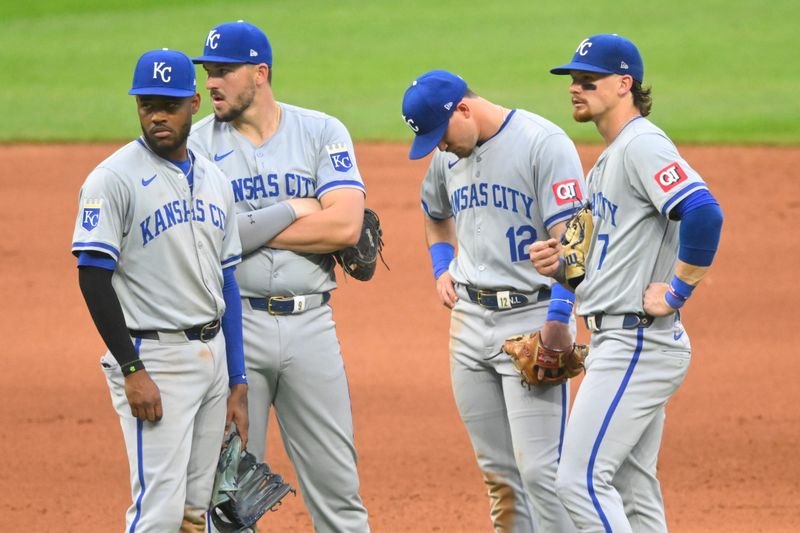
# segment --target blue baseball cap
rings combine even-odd
[[[272,68],[272,50],[268,39],[264,32],[253,25],[240,20],[236,22],[222,24],[211,29],[207,36],[204,48],[203,55],[192,59],[194,63],[214,62],[223,63],[244,63],[259,64],[264,63]]]
[[[420,159],[430,153],[439,143],[447,130],[450,118],[468,89],[467,84],[461,77],[444,70],[435,70],[427,73],[414,80],[404,94],[402,107],[403,118],[416,135],[411,147],[409,155],[410,159]]]
[[[196,95],[196,83],[195,68],[189,57],[181,52],[164,48],[164,49],[150,51],[143,54],[138,61],[133,76],[132,88],[127,92],[131,95],[156,95],[176,97],[190,97]]]
[[[562,75],[569,74],[573,70],[610,74],[631,75],[633,79],[641,83],[643,82],[644,68],[641,56],[637,48],[630,40],[615,34],[599,34],[583,40],[579,45],[570,63],[551,69],[551,74]]]

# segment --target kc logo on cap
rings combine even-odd
[[[137,63],[134,73],[132,87],[128,94],[135,95],[156,95],[176,97],[190,97],[196,94],[195,68],[188,56],[180,52],[164,48],[147,52],[141,56]]]
[[[206,38],[203,55],[192,59],[194,63],[216,62],[221,63],[244,63],[257,64],[264,63],[272,67],[272,49],[266,34],[255,26],[241,20],[236,22],[222,24],[211,29]]]
[[[642,84],[644,71],[642,58],[637,48],[630,40],[615,34],[600,34],[585,39],[579,44],[570,63],[551,69],[551,73],[559,75],[568,75],[572,70],[611,74],[629,75]]]
[[[445,70],[433,70],[415,79],[405,92],[402,105],[403,119],[416,135],[409,154],[409,159],[420,159],[430,153],[439,143],[446,132],[450,119],[459,103],[467,92],[467,83],[460,77]]]

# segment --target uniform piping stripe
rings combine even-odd
[[[424,200],[421,200],[421,204],[422,208],[427,216],[433,220],[442,221],[453,217],[440,218],[435,216],[431,214],[429,208],[427,204]]]
[[[593,482],[593,470],[598,451],[603,438],[613,415],[630,380],[635,367],[639,359],[643,343],[644,328],[639,327],[637,331],[637,344],[632,358],[628,368],[617,392],[608,410],[601,426],[600,431],[595,441],[590,457],[587,470],[587,484],[589,493],[593,504],[602,522],[607,533],[612,533],[612,529],[595,493]]]
[[[237,263],[241,261],[241,256],[237,255],[232,257],[231,257],[223,261],[222,262],[221,264],[223,267],[232,263]]]
[[[99,242],[73,242],[72,245],[73,252],[78,251],[90,250],[98,248],[111,252],[115,260],[118,260],[119,256],[119,251],[112,246]]]
[[[576,212],[581,208],[579,207],[574,207],[566,211],[560,212],[544,221],[545,227],[549,228],[556,223],[569,218]]]
[[[129,533],[134,533],[141,515],[141,506],[145,490],[142,445],[142,439],[143,421],[141,418],[137,418],[137,465],[140,487],[140,492],[136,502],[136,514],[130,528]],[[142,339],[137,337],[134,344],[135,351],[138,356],[139,353]]]
[[[562,408],[561,423],[559,440],[558,449],[558,455],[557,462],[560,462],[564,437],[565,429],[567,418],[567,398],[568,394],[567,389],[567,383],[563,383],[561,386],[562,398]]]
[[[677,204],[681,200],[688,196],[688,193],[700,187],[707,188],[705,183],[696,182],[688,185],[678,193],[667,201],[661,211],[662,215],[666,216],[673,206]]]
[[[358,181],[354,180],[336,180],[328,183],[316,190],[316,195],[318,199],[323,193],[335,187],[338,188],[355,188],[364,191],[365,189],[364,184]]]

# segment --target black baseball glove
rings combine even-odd
[[[212,497],[210,515],[216,529],[221,533],[240,533],[255,525],[258,520],[269,510],[276,506],[290,492],[295,493],[294,489],[279,475],[272,472],[266,463],[258,463],[253,455],[242,448],[242,443],[238,434],[233,433],[226,448],[222,450],[218,464]]]
[[[356,245],[338,251],[333,254],[337,262],[345,273],[360,281],[369,281],[375,273],[378,256],[383,263],[388,268],[382,256],[383,243],[380,222],[377,214],[369,208],[365,208],[360,238]]]

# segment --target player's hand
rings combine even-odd
[[[574,342],[571,332],[569,330],[569,325],[555,320],[548,320],[544,324],[540,333],[541,344],[550,349],[562,351],[570,348]],[[545,377],[545,369],[539,367],[538,374],[538,378],[541,382]]]
[[[551,238],[545,241],[536,241],[530,245],[529,251],[530,259],[538,273],[545,276],[551,277],[557,272],[560,265],[560,243],[558,239]]]
[[[677,310],[670,306],[665,299],[665,295],[669,287],[667,283],[651,283],[646,289],[643,296],[643,309],[645,313],[653,317],[666,316],[673,313]]]
[[[155,383],[150,377],[146,370],[143,369],[135,372],[125,377],[125,393],[133,416],[144,421],[156,422],[162,419],[163,413],[160,391]]]
[[[308,215],[322,210],[321,204],[319,202],[316,198],[292,198],[286,201],[293,209],[297,219],[304,217]]]
[[[449,272],[445,270],[436,281],[436,290],[443,305],[451,309],[453,308],[458,299],[455,291],[454,282]]]
[[[227,402],[227,408],[225,430],[226,437],[230,432],[232,423],[234,424],[242,442],[242,449],[246,448],[248,437],[249,423],[247,393],[248,388],[246,384],[236,384],[231,386],[230,393]]]

